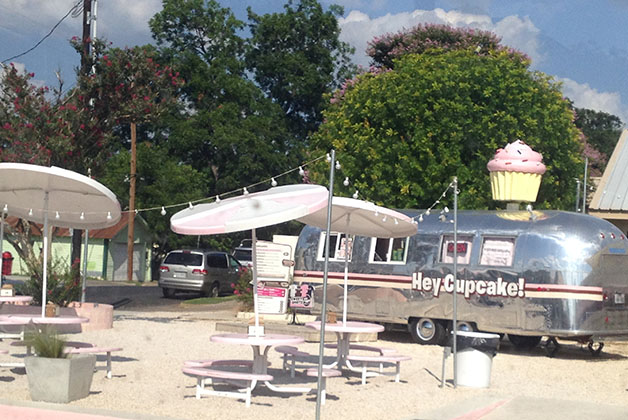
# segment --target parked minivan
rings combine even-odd
[[[216,297],[220,295],[233,293],[232,284],[237,283],[242,267],[238,260],[224,252],[201,250],[175,250],[168,253],[160,266],[158,284],[162,289],[163,297],[172,297],[178,291],[196,291],[206,296]]]

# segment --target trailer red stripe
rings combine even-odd
[[[354,273],[348,272],[348,280],[352,280],[375,281],[389,283],[412,283],[412,276],[387,275],[377,274],[372,274]],[[324,274],[322,271],[316,271],[294,270],[294,276],[299,278],[300,281],[317,280],[322,281]],[[340,279],[344,280],[344,272],[328,272],[328,279]]]

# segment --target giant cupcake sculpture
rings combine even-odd
[[[532,202],[536,201],[542,175],[547,170],[542,161],[542,155],[534,151],[521,140],[516,140],[505,147],[498,149],[493,158],[487,165],[490,175],[493,200],[512,202]]]

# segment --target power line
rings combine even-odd
[[[53,33],[60,24],[73,12],[78,8],[76,7],[81,6],[82,0],[78,0],[76,4],[58,21],[46,35],[31,48],[21,53],[1,61],[0,63],[4,63],[13,59],[18,58],[32,51],[36,48]]]

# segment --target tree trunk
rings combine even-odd
[[[131,152],[130,175],[129,204],[128,232],[127,253],[127,279],[129,282],[133,281],[133,266],[134,232],[135,200],[136,163],[136,124],[131,122]]]
[[[72,237],[71,254],[71,266],[77,263],[80,267],[81,258],[82,236],[82,230],[78,229],[74,229]],[[80,275],[81,276],[80,270],[77,270],[73,279],[76,283],[81,281]]]

